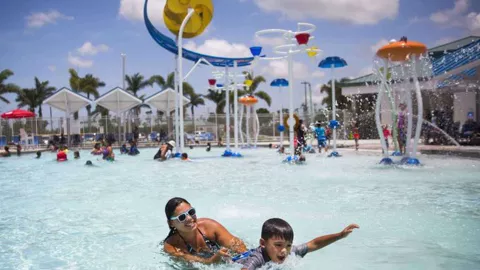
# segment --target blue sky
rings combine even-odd
[[[297,21],[310,22],[317,26],[314,43],[324,51],[317,59],[310,59],[305,55],[295,55],[295,86],[297,107],[303,100],[303,86],[299,83],[304,80],[311,82],[316,102],[320,102],[319,85],[330,79],[330,73],[317,68],[318,61],[327,56],[339,55],[349,63],[348,67],[337,70],[337,76],[356,77],[367,73],[371,68],[375,50],[389,40],[405,35],[411,40],[422,41],[430,47],[473,34],[480,34],[480,1],[472,0],[347,0],[343,1],[323,0],[213,0],[215,8],[213,20],[206,32],[201,36],[185,41],[187,47],[206,53],[221,55],[247,55],[249,46],[263,44],[269,56],[275,39],[255,39],[254,33],[259,30],[271,28],[295,30]],[[49,80],[52,85],[58,88],[68,85],[68,68],[76,68],[82,76],[90,72],[102,80],[108,85],[99,91],[103,93],[121,84],[121,53],[127,53],[126,74],[139,72],[146,77],[157,74],[165,76],[174,69],[174,56],[157,45],[148,34],[142,18],[143,0],[64,1],[60,0],[3,0],[0,12],[0,70],[11,69],[16,74],[7,81],[23,87],[33,87],[34,75],[41,80]],[[286,64],[278,61],[260,63],[254,67],[255,74],[261,74],[269,81],[279,76],[286,76]],[[198,93],[206,93],[211,70],[206,66],[195,72],[188,81],[192,84]],[[165,0],[149,0],[149,14],[159,30],[170,35],[163,25],[161,15]],[[282,94],[265,84],[261,88],[271,94],[273,101],[271,110],[278,109],[280,102],[286,103],[287,92]],[[16,107],[14,95],[6,95],[12,104],[0,103],[0,111],[4,112]],[[142,94],[150,95],[160,89],[145,89]],[[193,63],[184,61],[185,74]],[[207,106],[213,112],[213,104],[207,102]],[[206,112],[206,108],[200,108],[198,112]],[[266,107],[263,102],[257,107]]]

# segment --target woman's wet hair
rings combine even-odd
[[[278,237],[290,242],[293,242],[294,234],[292,227],[284,220],[279,218],[272,218],[266,221],[265,221],[262,227],[261,238],[265,240],[266,240],[270,239],[274,237]]]
[[[190,203],[185,199],[178,197],[174,197],[168,201],[165,207],[165,212],[167,220],[168,222],[173,215],[177,207],[182,203],[186,203],[190,205]],[[170,231],[166,238],[163,240],[165,241],[174,234],[175,234],[176,230],[173,226],[172,228],[169,224]]]

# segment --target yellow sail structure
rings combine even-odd
[[[183,36],[185,38],[192,38],[202,34],[211,21],[213,16],[213,5],[211,0],[167,0],[164,10],[164,21],[166,26],[174,35],[178,36],[181,25],[188,12],[188,8],[194,9],[194,13],[187,23],[184,29]]]

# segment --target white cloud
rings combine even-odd
[[[459,16],[467,11],[469,4],[469,0],[455,0],[454,7],[451,9],[442,10],[434,13],[430,15],[430,20],[431,20],[436,23],[443,24],[449,23],[450,24],[459,24],[458,20],[457,20]]]
[[[63,14],[56,10],[51,10],[47,12],[40,12],[32,13],[28,16],[25,18],[27,22],[27,27],[32,28],[39,28],[47,24],[53,24],[62,19],[65,20],[73,20],[74,18],[70,16],[67,16]]]
[[[68,62],[72,65],[76,67],[84,68],[88,68],[93,66],[93,60],[84,59],[78,56],[75,56],[70,53],[68,55]]]
[[[265,37],[261,36],[263,37],[255,37],[254,43],[259,45],[268,46],[276,46],[281,45],[286,43],[284,38],[280,36],[281,37]]]
[[[119,17],[129,20],[136,21],[143,21],[144,19],[143,12],[145,0],[120,0]],[[147,7],[150,20],[154,23],[164,26],[163,16],[163,12],[166,0],[150,0]]]
[[[52,65],[49,65],[48,68],[50,71],[55,72],[56,70],[56,66]]]
[[[329,0],[254,0],[257,6],[263,10],[269,12],[279,12],[286,17],[292,20],[303,20],[311,18],[316,19],[322,19],[338,21],[346,21],[355,24],[375,24],[384,19],[392,19],[396,17],[399,11],[399,0],[339,0],[335,1]]]
[[[287,61],[283,60],[274,60],[268,62],[267,66],[263,67],[262,69],[262,73],[264,74],[268,74],[274,77],[282,77],[287,78],[288,76],[288,66]],[[295,62],[295,60],[293,64],[294,78],[299,79],[306,79],[310,74],[307,66],[304,64],[300,62]]]
[[[195,42],[190,40],[184,45],[185,48],[191,50],[204,54],[215,56],[228,57],[250,57],[251,55],[249,47],[244,44],[234,43],[230,43],[226,40],[214,39],[209,39],[199,46],[197,46]]]
[[[480,13],[476,12],[467,13],[470,5],[470,0],[455,0],[454,6],[450,9],[441,10],[431,14],[430,16],[430,20],[438,24],[449,27],[450,26],[460,27],[468,30],[469,34],[476,35],[480,35]]]
[[[480,13],[472,12],[468,14],[467,19],[467,27],[472,33],[473,34],[480,35]]]
[[[109,48],[108,46],[104,44],[100,44],[96,46],[92,44],[93,43],[87,41],[79,48],[76,50],[82,55],[95,55],[100,52],[105,52],[109,50]]]
[[[315,71],[310,75],[314,78],[323,78],[325,76],[325,72],[318,70]]]
[[[321,104],[324,98],[328,96],[327,95],[326,93],[322,93],[320,92],[321,88],[324,84],[320,83],[318,84],[317,84],[313,87],[312,88],[312,99],[314,104],[318,104],[316,108],[320,108],[324,106]]]
[[[374,53],[376,53],[378,50],[379,49],[385,45],[389,43],[389,41],[383,38],[383,39],[380,40],[376,43],[370,47],[371,51]]]

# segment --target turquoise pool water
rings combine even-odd
[[[82,150],[80,159],[57,164],[53,153],[44,153],[39,161],[30,155],[0,159],[0,269],[184,269],[186,265],[174,262],[162,253],[158,245],[168,232],[164,214],[165,203],[173,196],[181,196],[190,201],[197,209],[199,216],[216,219],[253,248],[258,244],[262,222],[271,217],[282,217],[291,224],[295,232],[295,243],[302,243],[320,235],[337,232],[350,223],[357,223],[362,227],[347,238],[300,259],[291,258],[283,268],[310,269],[480,269],[480,161],[445,157],[421,157],[424,167],[418,168],[386,167],[375,165],[380,159],[378,154],[359,154],[345,149],[343,158],[331,159],[321,155],[307,155],[307,165],[293,166],[281,164],[282,157],[270,149],[244,150],[242,159],[220,159],[221,149],[213,149],[209,154],[203,149],[188,150],[195,162],[183,162],[176,160],[161,163],[151,160],[157,149],[141,149],[141,155],[134,157],[118,155],[115,163],[102,162]],[[196,265],[201,269],[240,269],[234,265],[223,265],[211,267]],[[97,167],[87,167],[83,165],[87,159],[93,160]]]

